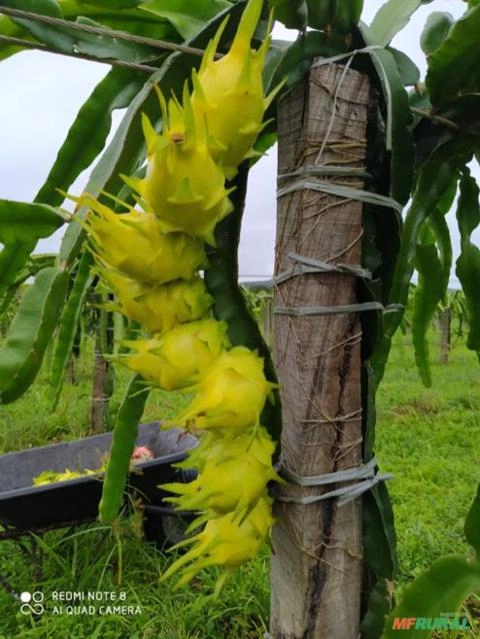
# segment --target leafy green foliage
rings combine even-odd
[[[471,156],[475,144],[473,136],[464,135],[463,125],[470,120],[459,115],[457,103],[450,106],[449,117],[462,128],[458,133],[454,123],[449,129],[439,124],[418,127],[417,140],[417,167],[415,188],[412,205],[406,216],[399,255],[395,267],[392,284],[386,298],[388,302],[405,305],[407,300],[409,285],[415,264],[419,271],[420,285],[418,291],[413,335],[417,353],[417,361],[425,382],[429,384],[427,329],[441,298],[445,295],[451,264],[451,249],[448,231],[443,217],[451,206],[455,193],[459,170]],[[371,361],[377,385],[382,378],[391,343],[391,337],[399,326],[403,313],[387,313],[383,317],[383,331]],[[373,571],[377,578],[378,592],[371,598],[365,621],[371,639],[378,638],[388,602],[387,593],[381,586],[381,574],[376,571],[373,562]],[[391,238],[394,234],[393,225],[385,223],[377,232],[381,241],[384,236]],[[423,242],[420,231],[426,219],[434,238]],[[391,179],[393,188],[395,180],[402,177],[401,163],[395,168],[392,161]],[[374,527],[366,525],[365,551],[376,534],[371,532]],[[369,30],[362,26],[362,32],[367,43],[374,44],[374,38]],[[364,515],[374,516],[367,497],[364,501]],[[384,556],[387,545],[378,538],[377,548],[381,548]],[[389,94],[384,81],[383,88],[384,99],[388,100]],[[384,271],[388,266],[388,258],[382,254]],[[473,127],[478,126],[472,112],[470,121]],[[388,273],[383,272],[383,279],[388,285]],[[367,415],[368,430],[373,431]],[[420,106],[428,109],[428,100]],[[383,71],[376,64],[380,78]],[[385,242],[385,246],[392,246],[391,242]],[[399,121],[394,115],[392,122]],[[401,67],[396,60],[398,71]],[[370,401],[368,411],[372,410]],[[407,131],[411,124],[406,124]],[[405,77],[405,68],[402,73]]]
[[[196,0],[194,3],[189,0],[151,0],[141,5],[143,10],[151,13],[158,17],[168,19],[184,39],[190,39],[203,29],[204,25],[219,13],[231,7],[231,3],[226,0]]]
[[[0,253],[0,297],[18,278],[19,271],[23,268],[36,245],[38,239],[47,237],[64,224],[65,218],[60,214],[59,210],[43,204],[33,204],[4,200],[0,200],[0,241],[3,245],[3,249]]]
[[[259,324],[262,320],[262,314],[264,310],[265,301],[272,298],[272,293],[271,289],[255,288],[245,285],[241,285],[241,291],[244,297],[248,309],[250,313]]]
[[[111,115],[113,110],[127,107],[144,83],[144,78],[129,70],[121,69],[112,69],[96,87],[90,96],[81,108],[67,135],[45,182],[36,196],[36,200],[53,204],[58,204],[62,202],[64,197],[58,190],[67,190],[83,169],[88,167],[102,150],[111,127]]]
[[[402,80],[404,86],[411,86],[420,81],[420,71],[414,62],[403,52],[390,46],[387,50],[388,50],[394,57],[398,72]]]
[[[275,11],[275,18],[281,22],[288,28],[297,29],[304,32],[307,26],[323,31],[330,36],[332,34],[350,35],[359,22],[363,6],[363,0],[343,0],[339,2],[335,0],[270,0],[269,4]]]
[[[12,22],[9,18],[0,15],[0,35],[12,38],[21,38],[27,40],[32,40],[34,39],[27,35],[21,27]],[[0,61],[22,50],[22,47],[2,43],[0,46]]]
[[[54,267],[49,267],[39,272],[33,285],[27,290],[22,299],[5,341],[0,349],[0,403],[8,403],[13,401],[24,393],[36,377],[52,334],[57,324],[62,305],[68,278],[67,274],[64,270]]]
[[[388,639],[398,636],[398,632],[393,628],[393,618],[398,617],[402,618],[425,617],[439,617],[442,613],[456,611],[464,600],[472,593],[480,593],[480,564],[470,562],[462,557],[450,556],[438,560],[430,568],[407,587],[402,602],[394,608],[387,622],[385,631],[382,637]],[[402,631],[402,636],[409,638],[419,637],[425,639],[431,636],[431,630],[420,630],[413,626]]]
[[[471,234],[480,222],[479,188],[475,180],[469,173],[466,168],[460,181],[460,194],[457,211],[457,216],[461,239],[461,252],[456,264],[456,273],[464,291],[469,322],[469,330],[467,346],[473,350],[480,352],[480,300],[478,294],[478,283],[480,276],[480,250],[471,241]]]
[[[381,7],[375,16],[370,26],[370,30],[372,43],[379,44],[383,46],[388,45],[394,37],[409,21],[414,12],[423,4],[422,0],[403,0],[401,3],[396,0],[387,0]]]
[[[429,347],[427,331],[441,301],[446,297],[452,260],[452,250],[449,230],[444,217],[439,210],[435,209],[429,218],[423,224],[420,230],[415,256],[413,263],[418,273],[418,284],[415,290],[413,304],[412,325],[412,336],[416,362],[422,381],[426,386],[430,386],[432,382],[429,361]]]
[[[367,612],[364,617],[361,624],[362,636],[365,639],[376,639],[381,636],[385,623],[392,606],[392,584],[386,579],[379,579],[372,589],[369,596]]]
[[[117,9],[113,7],[115,0],[104,2],[85,2],[81,0],[60,0],[65,19],[74,20],[81,16],[91,19],[105,27],[147,37],[159,38],[173,42],[178,42],[182,39],[169,22],[158,18],[152,14],[145,13],[138,2],[136,7],[128,7]]]
[[[462,94],[478,90],[478,3],[473,3],[465,18],[447,30],[449,18],[429,18],[422,45],[429,54],[428,95],[415,104],[428,110],[430,98],[436,110],[431,121],[417,113],[415,123],[417,172],[414,200],[407,216],[390,302],[405,303],[414,266],[419,272],[413,328],[418,361],[426,382],[429,378],[426,338],[430,320],[446,289],[452,253],[443,215],[451,204],[459,171],[479,145],[478,96]],[[68,54],[76,50],[99,59],[118,57],[131,61],[148,60],[160,68],[145,82],[134,72],[114,70],[103,80],[81,110],[37,199],[50,205],[62,202],[55,188],[67,189],[77,175],[99,155],[110,129],[112,109],[129,106],[117,133],[93,172],[86,190],[99,198],[104,189],[117,195],[123,186],[118,174],[139,172],[146,156],[139,118],[142,110],[158,124],[158,104],[151,89],[154,82],[161,82],[164,93],[178,92],[199,60],[180,52],[158,61],[158,50],[142,45],[121,43],[95,35],[80,34],[67,26],[60,29],[24,20],[0,20],[0,32],[37,40]],[[102,2],[8,0],[5,6],[19,7],[89,24],[98,24],[176,42],[187,37],[195,46],[204,47],[224,16],[232,14],[222,42],[228,42],[243,5],[222,0],[176,0],[140,2],[133,0],[109,0]],[[373,80],[381,92],[380,109],[386,126],[385,133],[377,128],[380,152],[376,156],[377,191],[405,204],[411,192],[413,164],[412,122],[405,87],[419,82],[418,68],[403,53],[388,48],[370,51],[377,78]],[[280,21],[304,31],[306,24],[324,30],[305,33],[293,44],[274,43],[266,73],[266,86],[271,86],[286,78],[285,91],[293,87],[304,75],[316,55],[327,57],[347,53],[358,34],[355,28],[363,2],[359,0],[291,2],[273,0]],[[68,273],[52,268],[40,270],[35,285],[27,290],[0,355],[0,388],[4,402],[23,393],[35,376],[62,308]],[[395,539],[392,512],[384,484],[364,496],[365,558],[376,574],[364,627],[370,639],[377,638],[391,603],[390,581],[395,567]],[[257,346],[258,331],[241,311],[234,259],[245,186],[238,183],[236,215],[225,220],[206,276],[207,284],[218,292],[216,310],[217,317],[229,316],[233,338]],[[474,297],[480,276],[480,251],[471,243],[471,232],[478,222],[478,197],[465,173],[458,213],[463,250],[456,271],[465,289],[470,322],[469,345],[479,350],[480,308]],[[115,432],[119,464],[110,469],[102,504],[103,518],[110,521],[116,514],[122,495],[127,456],[146,397],[134,380],[120,411]],[[84,256],[64,310],[54,362],[55,393],[59,392],[63,372],[89,283],[88,259]],[[424,609],[435,613],[434,596],[443,595],[445,605],[455,604],[473,582],[462,559],[438,564],[420,584],[428,590]],[[24,237],[16,219],[7,223],[5,247],[0,256],[3,287],[10,293],[18,282],[38,235],[28,228]],[[369,29],[363,28],[365,44],[387,45],[422,3],[418,0],[388,0],[378,13]],[[81,225],[69,225],[60,258],[72,271],[84,243]],[[385,316],[385,334],[372,361],[378,379],[382,377],[393,331],[399,326],[401,314]],[[398,218],[389,213],[375,229],[392,254],[399,234]],[[365,398],[367,453],[373,453],[375,390],[372,377]],[[465,527],[468,540],[478,550],[475,528],[478,508],[475,501]],[[387,290],[395,255],[389,259],[383,250],[382,279]],[[446,587],[446,594],[437,592],[430,582],[432,573]],[[273,135],[270,128],[262,142],[269,145]],[[421,586],[413,585],[413,593],[417,597]]]
[[[408,102],[408,97],[394,57],[388,50],[376,50],[371,53],[371,58],[383,89],[383,94],[386,106],[386,149],[390,152],[391,164],[390,193],[393,199],[403,204],[407,202],[410,194],[413,176],[413,140],[411,132],[411,117]],[[365,29],[367,43],[372,44],[371,33]]]
[[[346,52],[345,40],[334,35],[328,36],[324,32],[314,31],[309,31],[301,34],[293,43],[282,43],[274,40],[272,43],[273,47],[267,60],[266,73],[267,86],[273,88],[283,81],[284,83],[282,91],[290,89],[300,82],[308,71],[315,57],[330,57]]]
[[[55,0],[19,0],[8,0],[2,3],[4,7],[31,12],[48,16],[55,18],[63,18],[63,13],[59,3]],[[35,40],[22,25],[22,23],[0,15],[0,34],[4,36],[24,39],[28,41],[33,41]],[[20,51],[20,47],[3,44],[0,44],[0,60],[4,59]]]
[[[92,259],[89,252],[84,251],[79,261],[78,267],[74,275],[74,279],[68,299],[63,309],[60,319],[58,333],[51,368],[51,385],[52,409],[57,406],[65,375],[65,371],[72,349],[77,332],[86,296],[91,285],[93,277],[90,272]]]
[[[308,11],[308,25],[316,29],[321,29],[328,33],[334,32],[341,34],[349,34],[356,25],[358,24],[363,7],[363,0],[343,0],[341,3],[336,0],[306,0]]]
[[[478,92],[480,88],[480,59],[477,46],[480,27],[480,4],[470,10],[452,26],[447,36],[439,47],[434,50],[429,57],[426,82],[432,105],[439,106],[455,98],[462,92]]]
[[[99,60],[119,59],[128,62],[135,62],[153,60],[158,57],[159,53],[157,48],[146,45],[84,31],[65,25],[60,29],[58,25],[42,23],[26,18],[12,18],[12,20],[20,25],[40,43],[52,48],[58,53],[71,54],[78,54],[93,56]],[[76,23],[92,27],[102,26],[90,18],[84,17],[79,17]],[[167,38],[169,28],[165,23],[163,32],[159,32],[157,36],[161,39]]]
[[[465,325],[468,324],[468,316],[466,308],[466,302],[464,294],[460,289],[455,291],[448,291],[445,306],[449,308],[452,314],[453,318],[457,320],[456,336],[460,338],[463,337],[463,330]]]
[[[101,522],[111,522],[117,515],[123,501],[124,491],[129,470],[131,457],[133,452],[138,431],[138,424],[143,414],[146,400],[148,396],[149,389],[145,387],[145,382],[138,376],[134,376],[129,385],[124,399],[120,407],[116,418],[109,461],[103,485],[102,496],[99,507],[99,517]]]
[[[88,0],[88,4],[94,6],[101,8],[106,8],[115,10],[128,9],[134,8],[139,6],[143,4],[143,0]],[[84,2],[84,0],[79,1]]]
[[[46,238],[63,225],[65,218],[58,209],[42,204],[34,204],[4,200],[0,200],[0,240],[3,244],[7,245],[20,239],[22,242],[35,242],[40,238]]]
[[[2,0],[2,6],[9,8],[45,15],[57,18],[63,18],[63,13],[60,5],[57,0]]]
[[[477,560],[480,560],[480,484],[477,489],[477,492],[465,522],[465,536],[468,543],[476,550]]]
[[[455,191],[451,185],[456,183],[458,171],[457,166],[463,159],[463,155],[460,160],[447,145],[430,157],[424,164],[419,172],[411,206],[406,216],[403,230],[401,247],[395,270],[394,278],[390,295],[390,301],[405,306],[407,302],[410,281],[413,273],[418,234],[423,223],[436,208],[444,214],[450,209]],[[392,313],[384,318],[384,334],[378,347],[372,359],[372,364],[378,384],[382,378],[391,343],[391,339],[401,320],[401,313]]]
[[[420,38],[420,44],[422,49],[425,54],[429,55],[439,47],[447,37],[454,20],[453,16],[447,12],[432,12],[428,17]]]
[[[392,579],[396,566],[396,551],[395,547],[396,537],[393,522],[393,513],[390,502],[379,491],[386,490],[384,486],[376,487],[364,495],[364,503],[363,522],[368,533],[364,537],[364,548],[365,558],[369,566],[373,571],[377,579]]]
[[[423,383],[427,386],[431,385],[431,376],[429,364],[429,352],[427,334],[427,330],[443,293],[441,279],[437,277],[442,267],[435,244],[435,237],[431,231],[428,224],[424,224],[424,233],[420,233],[419,241],[417,245],[414,264],[418,274],[418,285],[415,292],[412,321],[413,325],[412,334],[417,366]]]
[[[3,326],[5,326],[6,314],[12,319],[14,314],[11,304],[13,300],[15,305],[21,292],[21,288],[28,278],[33,277],[41,270],[48,267],[54,266],[57,256],[54,254],[31,254],[23,267],[17,273],[15,279],[5,292],[0,302],[0,315]]]
[[[285,27],[293,29],[304,30],[307,24],[307,18],[308,12],[305,0],[270,0],[270,5],[275,11],[275,18],[279,21],[283,23]]]
[[[125,7],[120,10],[111,7],[116,1],[103,3],[98,2],[86,3],[79,0],[61,0],[57,3],[61,10],[60,14],[43,11],[41,3],[34,2],[31,11],[40,14],[45,14],[71,21],[93,20],[95,24],[108,28],[148,37],[177,42],[182,40],[171,24],[171,23],[146,13],[139,8],[131,8]],[[27,41],[36,42],[35,38],[26,27],[35,28],[32,21],[22,22],[18,20],[14,22],[9,18],[0,16],[0,35],[22,39]],[[79,32],[72,29],[67,29],[67,33],[61,40],[63,47],[73,43],[78,35],[80,46],[86,46],[82,43],[104,45],[103,52],[108,45],[108,39],[105,35],[102,40],[83,40]],[[21,47],[0,43],[0,61],[23,49]],[[40,41],[43,33],[48,40],[60,35],[49,30],[39,32]],[[18,5],[12,8],[28,8]]]

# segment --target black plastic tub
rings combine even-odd
[[[111,432],[74,441],[33,448],[6,454],[0,457],[0,524],[20,530],[33,530],[46,526],[94,519],[97,515],[102,488],[102,474],[84,476],[67,481],[37,486],[33,486],[33,479],[45,470],[57,471],[94,469],[100,467],[105,454],[109,452],[112,436]],[[181,479],[179,471],[171,465],[184,459],[187,450],[195,446],[197,441],[194,437],[178,429],[159,431],[159,422],[140,425],[137,446],[148,446],[154,452],[154,459],[136,464],[134,470],[129,474],[127,490],[129,498],[141,499],[144,504],[157,506],[151,510],[162,511],[162,500],[165,495],[157,486],[161,484]]]

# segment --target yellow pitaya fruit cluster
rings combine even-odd
[[[192,74],[193,91],[191,96],[185,84],[181,105],[174,97],[167,103],[162,93],[158,91],[164,125],[163,133],[158,136],[146,115],[143,122],[148,158],[147,174],[144,179],[126,179],[148,207],[152,208],[166,230],[181,230],[203,239],[210,244],[214,243],[213,228],[231,209],[224,181],[235,176],[241,163],[254,154],[253,146],[263,126],[264,113],[279,87],[268,96],[264,96],[262,73],[266,54],[271,39],[268,35],[258,50],[251,50],[250,43],[261,14],[262,0],[250,0],[244,11],[236,34],[229,51],[217,60],[216,56],[218,45],[228,19],[224,21],[205,51],[199,71]]]
[[[270,529],[274,522],[271,513],[272,499],[267,496],[262,496],[247,517],[240,521],[236,521],[233,512],[217,517],[210,518],[203,529],[193,537],[179,543],[178,547],[195,544],[193,548],[178,559],[162,576],[162,581],[168,578],[183,567],[183,573],[177,584],[177,588],[187,583],[201,570],[206,567],[216,565],[225,568],[216,583],[214,596],[218,595],[227,577],[238,567],[256,556],[263,545]]]
[[[265,428],[260,425],[260,413],[274,385],[265,378],[262,359],[254,352],[242,346],[236,346],[220,354],[205,371],[195,386],[196,394],[186,409],[166,426],[178,424],[197,434],[203,433],[200,443],[179,466],[197,471],[197,478],[188,484],[180,483],[165,484],[161,488],[177,496],[166,498],[181,510],[193,510],[200,513],[191,528],[206,524],[204,529],[191,539],[176,546],[195,544],[186,554],[177,559],[164,575],[163,580],[182,569],[183,573],[177,585],[185,584],[205,566],[216,565],[224,568],[214,591],[219,591],[226,577],[238,566],[254,556],[268,537],[273,521],[268,486],[270,481],[279,480],[272,466],[272,457],[275,445]]]
[[[158,88],[163,130],[158,134],[146,116],[142,119],[147,148],[147,165],[145,178],[123,177],[137,198],[134,208],[116,200],[126,210],[119,214],[87,194],[79,200],[89,208],[84,224],[100,276],[117,296],[111,307],[141,324],[148,334],[137,340],[123,342],[130,352],[117,356],[118,362],[141,375],[148,385],[170,391],[184,389],[195,394],[183,412],[163,427],[182,426],[200,437],[200,444],[181,465],[196,470],[197,478],[189,484],[174,483],[162,487],[173,495],[168,498],[176,507],[200,512],[193,525],[204,528],[182,544],[194,546],[167,570],[164,579],[181,569],[180,584],[188,582],[204,566],[217,565],[225,569],[217,584],[217,592],[228,573],[255,555],[268,537],[273,522],[267,484],[278,478],[271,464],[275,445],[260,422],[262,410],[274,387],[265,377],[263,359],[253,350],[229,343],[227,324],[210,317],[213,300],[199,272],[208,267],[205,244],[214,246],[215,226],[232,211],[227,183],[237,172],[238,165],[253,154],[252,147],[262,127],[264,113],[270,98],[264,98],[262,71],[269,39],[255,52],[249,46],[261,13],[262,0],[249,0],[229,52],[219,59],[215,56],[225,22],[210,43],[198,72],[192,74],[192,94],[185,84],[181,102],[173,96],[167,101]]]

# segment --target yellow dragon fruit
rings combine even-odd
[[[192,79],[194,88],[191,100],[197,121],[206,120],[208,133],[211,139],[210,148],[215,160],[223,169],[228,179],[236,174],[238,165],[251,154],[251,148],[261,130],[264,113],[273,97],[273,92],[268,98],[264,97],[262,74],[265,56],[269,46],[270,38],[266,37],[261,47],[256,52],[250,48],[250,43],[260,16],[263,0],[250,0],[244,11],[235,37],[229,52],[219,59],[214,59],[226,21],[221,26],[206,50],[198,74],[194,70]]]
[[[65,468],[65,472],[59,472],[48,470],[42,472],[33,479],[33,486],[39,486],[57,482],[67,481],[81,477],[92,475],[101,472],[105,472],[103,467],[97,470],[86,469],[83,471],[76,471]]]
[[[113,210],[87,195],[78,200],[90,207],[85,224],[94,253],[100,258],[101,262],[121,271],[131,278],[146,282],[160,284],[180,278],[190,279],[195,271],[206,262],[204,246],[200,240],[182,233],[163,234],[156,216],[152,213],[131,208],[127,213],[117,214]]]
[[[208,319],[180,325],[160,335],[146,340],[125,341],[122,343],[135,351],[126,355],[118,356],[117,361],[123,365],[136,372],[152,385],[167,390],[175,390],[189,386],[198,381],[198,377],[229,345],[229,341],[226,335],[227,323]]]
[[[212,431],[203,434],[197,446],[189,451],[186,459],[174,465],[179,468],[194,469],[200,471],[205,467],[206,463],[211,461],[216,463],[220,463],[226,459],[225,451],[227,447],[230,452],[234,450],[239,455],[246,453],[254,457],[261,464],[265,466],[270,466],[275,448],[275,444],[264,426],[259,426],[253,435],[248,431],[233,438],[227,438],[218,437],[218,432]]]
[[[216,430],[223,435],[233,436],[250,428],[259,426],[260,414],[267,398],[275,385],[266,380],[263,370],[263,360],[254,352],[245,347],[237,346],[219,356],[205,372],[201,380],[195,387],[197,394],[189,405],[175,420],[175,425],[183,425],[189,429]],[[166,422],[165,427],[173,425]]]
[[[234,521],[241,520],[250,512],[266,489],[269,481],[279,479],[271,464],[271,457],[274,445],[265,430],[261,435],[252,439],[251,434],[245,434],[234,439],[217,440],[211,447],[203,468],[195,480],[189,483],[176,483],[166,484],[161,487],[180,496],[165,498],[183,510],[197,510],[208,511],[204,519],[232,512]],[[270,456],[264,455],[268,447]]]
[[[197,320],[203,317],[213,303],[213,299],[206,290],[203,280],[199,277],[188,280],[179,280],[159,286],[148,285],[126,277],[114,269],[101,268],[99,272],[105,281],[117,296],[118,306],[113,305],[113,310],[117,310],[130,319],[138,322],[144,326],[152,333],[161,333],[169,330],[180,324]]]
[[[209,520],[201,532],[191,538],[177,544],[177,548],[187,545],[195,544],[193,548],[174,562],[162,576],[161,581],[165,580],[181,569],[183,573],[176,585],[176,588],[187,583],[201,570],[205,567],[213,565],[223,566],[224,570],[218,579],[215,587],[214,596],[218,595],[227,577],[239,566],[252,558],[257,554],[267,538],[274,521],[271,512],[272,499],[268,497],[262,497],[255,507],[242,522],[235,521],[233,515],[229,514]]]
[[[201,119],[195,121],[189,94],[186,85],[183,95],[183,108],[173,97],[166,106],[166,101],[159,90],[159,95],[164,125],[163,134],[157,135],[148,118],[143,115],[143,126],[147,144],[147,174],[143,180],[128,178],[124,178],[141,196],[159,219],[162,230],[166,232],[181,231],[202,239],[209,244],[214,245],[214,226],[233,209],[225,185],[225,174],[215,163],[210,154],[205,126]]]

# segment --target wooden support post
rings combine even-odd
[[[110,361],[104,358],[104,354],[112,355],[114,344],[114,324],[113,313],[110,311],[98,309],[96,315],[96,323],[94,357],[92,381],[91,414],[91,426],[90,430],[91,434],[96,434],[104,432],[111,428],[110,411],[109,403],[113,390],[113,379],[114,371]]]
[[[282,459],[284,465],[300,476],[325,474],[358,466],[362,458],[361,411],[361,329],[358,313],[322,314],[307,317],[277,313],[283,308],[348,305],[357,303],[357,280],[355,276],[338,273],[314,273],[293,277],[275,286],[275,362],[279,378],[283,412]],[[359,635],[362,558],[361,501],[356,499],[340,507],[335,498],[306,505],[280,501],[287,496],[298,498],[321,494],[340,486],[303,487],[290,483],[279,488],[273,539],[274,552],[271,567],[271,638],[279,639],[357,639]],[[333,176],[322,168],[365,169],[367,111],[369,100],[369,83],[365,76],[337,65],[313,66],[307,81],[280,103],[279,110],[279,187],[285,187],[299,177],[281,176],[316,164],[317,174],[309,179],[358,188],[363,188],[362,178]],[[303,187],[297,183],[297,189],[278,198],[276,274],[288,271],[294,264],[288,256],[291,252],[332,264],[361,265],[362,203],[356,200]]]

